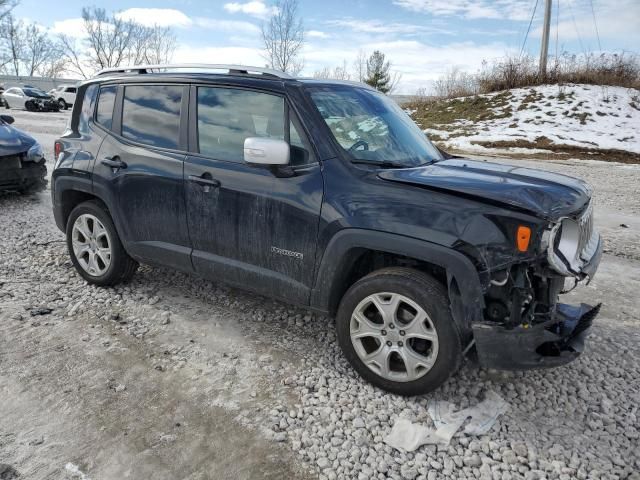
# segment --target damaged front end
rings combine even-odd
[[[582,304],[576,307],[557,302],[567,282],[590,281],[597,269],[602,255],[602,242],[600,236],[593,228],[591,204],[582,213],[574,218],[564,218],[552,225],[542,236],[540,254],[535,262],[518,263],[492,275],[490,285],[485,294],[484,320],[472,325],[478,359],[484,367],[512,370],[551,367],[562,365],[574,360],[582,353],[584,342],[593,321],[600,309],[600,304],[593,306]]]

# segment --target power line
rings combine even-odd
[[[519,56],[522,57],[528,36],[529,35],[533,20],[534,19],[538,4],[539,0],[536,0],[535,4],[526,33],[524,39]]]
[[[516,46],[517,48],[517,45],[521,45],[522,40],[524,37],[526,26],[526,24],[522,24],[519,22],[517,33],[517,36],[515,40]],[[531,15],[535,6],[535,2],[532,1],[527,16]]]
[[[594,7],[593,2],[593,0],[590,0],[591,9],[592,13],[595,30],[597,36],[599,51],[602,52],[602,49],[599,34]]]
[[[580,46],[581,50],[586,57],[586,51],[584,47],[580,33],[578,29],[577,25],[573,11],[571,4],[571,2],[568,2],[569,9],[572,20],[574,27]]]

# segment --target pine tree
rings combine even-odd
[[[366,71],[367,75],[365,79],[365,83],[373,87],[379,91],[386,94],[391,90],[392,86],[390,71],[390,65],[389,61],[385,61],[385,55],[376,49],[371,55],[367,61],[366,66]]]

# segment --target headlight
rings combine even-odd
[[[567,218],[562,219],[543,235],[543,247],[547,249],[549,264],[561,275],[577,277],[581,275],[582,268],[591,258],[597,249],[601,237],[593,227],[593,201],[577,219]]]
[[[569,263],[575,269],[578,258],[581,237],[580,239],[581,232],[578,223],[573,220],[567,218],[567,219],[562,220],[556,241],[556,251],[561,254],[565,261]]]
[[[30,147],[27,153],[26,161],[36,162],[40,162],[44,157],[42,146],[37,142]]]

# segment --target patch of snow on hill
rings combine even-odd
[[[550,144],[572,146],[587,149],[614,149],[640,153],[640,91],[621,87],[606,87],[591,85],[544,86],[511,90],[506,104],[490,109],[496,118],[474,122],[464,119],[425,130],[427,134],[438,135],[448,146],[465,151],[487,152],[494,149],[479,145],[475,142],[530,142],[532,146],[544,148]],[[501,96],[501,92],[484,95],[490,97]],[[530,148],[526,148],[527,153],[536,153]],[[549,139],[540,141],[540,136]]]

